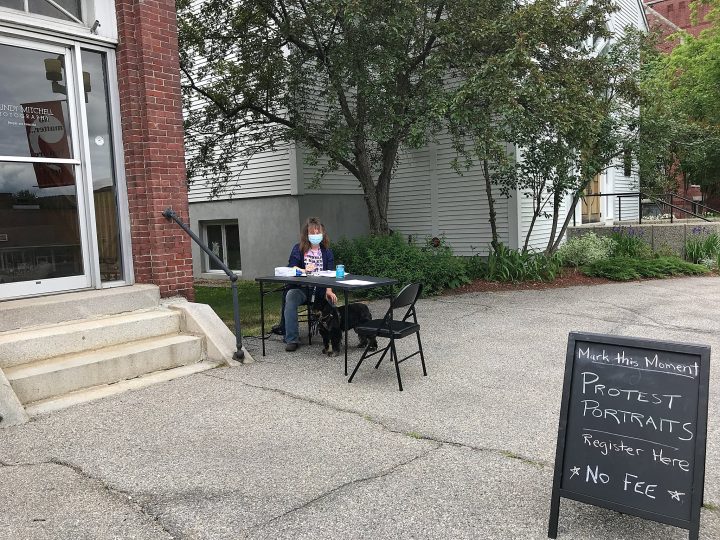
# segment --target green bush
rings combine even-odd
[[[491,252],[487,259],[484,278],[491,281],[517,282],[522,281],[552,281],[559,274],[561,266],[558,256],[550,256],[540,253],[523,252],[510,249],[500,243],[497,252]]]
[[[347,273],[359,275],[379,276],[397,279],[403,285],[413,282],[422,282],[424,295],[435,295],[446,289],[452,289],[470,282],[467,263],[463,258],[454,256],[450,248],[442,241],[438,247],[433,247],[428,243],[423,247],[407,243],[398,233],[387,236],[366,236],[353,239],[342,239],[332,245],[336,263],[344,265]],[[381,289],[372,289],[366,292],[368,297],[378,297],[384,295]]]
[[[653,252],[651,247],[643,238],[644,230],[631,227],[617,227],[611,235],[612,247],[610,256],[613,257],[646,259],[653,257]]]
[[[597,261],[609,258],[611,252],[613,248],[613,240],[609,237],[596,235],[593,231],[581,236],[568,240],[558,251],[558,256],[563,266],[579,267],[587,265]]]
[[[693,228],[693,235],[686,241],[685,248],[685,258],[692,263],[698,263],[709,260],[717,262],[720,252],[720,237],[717,233],[713,233],[705,235],[702,234],[702,229],[698,228]]]
[[[651,259],[642,259],[631,257],[614,257],[609,259],[595,262],[581,269],[584,274],[594,277],[603,277],[617,281],[626,281],[644,278],[661,278],[678,275],[701,275],[710,272],[706,267],[684,261],[676,257],[662,257]]]

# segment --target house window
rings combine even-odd
[[[624,176],[628,177],[632,175],[632,153],[630,149],[625,149],[623,155],[623,160]]]
[[[18,10],[49,17],[82,24],[83,21],[82,4],[81,0],[0,0],[0,7],[4,7]]]
[[[210,250],[226,265],[232,270],[238,272],[241,270],[241,261],[239,235],[239,228],[236,220],[226,222],[217,222],[207,223],[204,225],[205,241]],[[210,257],[206,255],[205,260],[205,270],[208,272],[223,272],[222,268],[214,261]]]

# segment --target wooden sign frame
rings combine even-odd
[[[708,404],[709,398],[710,346],[590,333],[570,332],[568,340],[561,409],[559,423],[554,474],[548,530],[548,538],[557,538],[560,503],[562,497],[689,530],[689,540],[699,540],[700,512],[703,504]],[[653,352],[669,352],[697,356],[699,361],[698,390],[694,459],[690,508],[690,519],[686,520],[640,509],[615,501],[590,496],[560,487],[562,483],[566,441],[574,367],[576,346],[577,342],[588,342],[594,344],[646,349]]]

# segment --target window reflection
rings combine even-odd
[[[83,267],[74,175],[71,184],[57,185],[44,181],[41,170],[29,163],[0,163],[0,283],[7,283],[79,275],[83,274]]]
[[[60,158],[65,159],[72,158],[72,146],[70,118],[68,110],[66,73],[63,56],[58,56],[47,52],[0,44],[0,133],[0,156]]]
[[[110,116],[110,110],[107,83],[106,58],[103,53],[83,50],[82,55],[83,72],[87,74],[88,81],[86,96],[87,128],[89,141],[91,168],[93,179],[96,229],[102,281],[122,280],[122,263],[118,212],[117,207],[117,193]]]

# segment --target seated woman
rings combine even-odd
[[[335,269],[334,257],[332,252],[329,248],[329,239],[324,226],[319,218],[311,217],[306,220],[300,232],[300,242],[294,245],[289,256],[288,266],[301,268],[309,273]],[[300,342],[297,308],[310,300],[314,292],[315,298],[325,296],[329,302],[336,304],[337,298],[331,288],[312,288],[292,285],[284,292],[281,326],[284,326],[284,340],[286,344],[286,351],[296,351]]]

